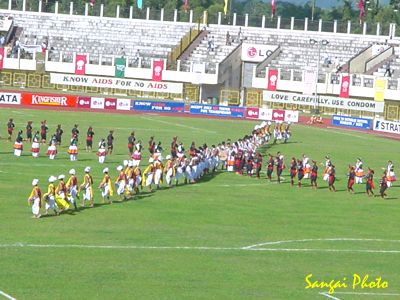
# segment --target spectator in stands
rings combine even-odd
[[[229,46],[231,45],[231,37],[229,31],[227,31],[226,38],[226,45]]]
[[[238,37],[238,41],[239,43],[242,42],[243,38],[242,31],[241,32],[241,27],[239,27]]]
[[[126,55],[126,53],[123,47],[122,47],[119,52],[119,54],[123,59]]]
[[[307,124],[315,124],[316,120],[316,116],[314,115],[312,115],[309,120],[308,122],[307,120]]]
[[[332,62],[329,56],[327,55],[329,54],[325,54],[323,64],[325,65],[323,66],[330,67],[328,66],[332,64]]]
[[[48,41],[46,40],[44,40],[41,45],[42,49],[42,53],[45,54],[48,46]]]
[[[134,57],[134,65],[138,65],[140,57],[140,53],[139,49],[137,49],[135,54]]]
[[[210,36],[208,40],[208,52],[213,52],[214,50],[214,36]]]
[[[387,73],[389,78],[390,77],[392,76],[392,73],[390,61],[386,64],[386,70],[384,74],[385,77],[386,75]]]

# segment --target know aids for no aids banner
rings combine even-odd
[[[134,90],[150,92],[164,92],[168,93],[181,94],[183,90],[183,83],[161,82],[140,80],[123,78],[108,77],[94,76],[85,76],[70,74],[54,73],[50,73],[50,82],[53,84],[60,84],[78,86],[86,86],[104,88],[112,88]]]

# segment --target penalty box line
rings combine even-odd
[[[140,250],[177,250],[222,251],[246,251],[277,252],[290,252],[294,253],[303,252],[326,252],[339,253],[343,252],[350,253],[370,253],[393,254],[400,254],[400,250],[382,250],[362,249],[358,250],[352,249],[329,249],[307,248],[258,248],[236,247],[219,247],[197,246],[148,246],[126,245],[95,245],[73,244],[39,244],[19,243],[14,244],[0,244],[0,248],[66,248],[89,249],[87,248],[96,249],[101,249]]]

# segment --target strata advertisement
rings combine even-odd
[[[50,76],[50,82],[53,84],[60,84],[78,86],[86,86],[104,88],[112,88],[134,90],[150,92],[163,92],[170,93],[181,94],[183,90],[183,84],[181,83],[162,82],[139,80],[134,79],[118,78],[111,77],[89,76],[84,76],[71,74],[51,73]]]
[[[293,93],[276,92],[268,91],[263,91],[263,101],[292,104],[315,106],[336,108],[341,109],[347,109],[374,112],[378,113],[384,111],[384,102],[378,102],[367,100],[346,99],[337,97],[319,96],[318,97],[305,95]]]
[[[3,104],[21,105],[21,94],[19,93],[11,93],[4,92],[0,93],[0,105]]]
[[[374,123],[373,130],[376,131],[391,133],[400,134],[400,123],[391,121],[376,119],[374,119]]]

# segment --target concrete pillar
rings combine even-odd
[[[265,28],[265,21],[266,19],[264,14],[262,17],[261,28]]]
[[[177,22],[178,12],[176,8],[174,11],[174,22]]]
[[[116,18],[119,18],[120,14],[120,5],[117,5],[116,10]]]
[[[41,13],[42,11],[42,0],[39,0],[38,8],[38,12]],[[9,2],[9,10],[11,10],[11,0]]]
[[[74,15],[73,14],[74,3],[72,2],[70,2],[70,15]]]
[[[207,24],[207,11],[204,11],[203,14],[203,24]]]
[[[55,14],[58,14],[59,8],[59,3],[57,0],[55,3]]]
[[[245,27],[248,27],[248,14],[245,14]]]
[[[101,4],[100,7],[100,17],[103,17],[104,15],[104,4]]]
[[[193,23],[193,10],[190,10],[189,15],[189,23]]]
[[[280,29],[281,25],[280,27],[281,23],[281,16],[278,16],[277,21],[277,29]]]
[[[85,3],[85,16],[88,16],[89,6],[89,4],[87,3]]]
[[[222,13],[220,12],[218,12],[218,23],[216,24],[221,25]]]
[[[12,0],[9,0],[8,3],[8,10],[11,10],[12,8]],[[39,13],[41,10],[41,0],[39,0],[39,4],[40,6]]]
[[[290,30],[294,30],[294,17],[291,17],[290,26]]]
[[[148,6],[146,9],[146,20],[149,20],[150,16],[150,9]]]
[[[376,25],[376,35],[379,36],[380,34],[380,26],[381,28],[379,21]]]
[[[322,32],[322,19],[319,19],[318,30],[318,32]]]
[[[164,21],[164,8],[161,8],[160,19],[160,21]]]
[[[347,34],[350,34],[351,32],[351,21],[349,20],[347,24]]]
[[[366,35],[367,28],[367,24],[365,21],[363,24],[363,35]]]
[[[308,18],[305,18],[304,27],[304,31],[308,31]]]
[[[129,15],[129,19],[132,19],[133,17],[133,6],[130,6]]]
[[[334,20],[334,26],[333,24],[334,28],[333,26],[333,32],[336,33],[337,33],[337,20]]]
[[[236,26],[237,20],[237,15],[235,12],[233,15],[233,20],[232,25],[235,26]]]
[[[23,0],[22,7],[22,11],[26,11],[26,0]]]

